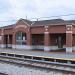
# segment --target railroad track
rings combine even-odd
[[[17,53],[14,57],[14,55],[5,53],[6,54],[2,53],[2,55],[0,52],[0,61],[10,63],[21,65],[25,65],[39,68],[47,69],[50,70],[48,69],[53,70],[55,70],[64,72],[73,73],[75,74],[75,64],[69,64],[56,62],[48,61],[46,59],[46,61],[42,59],[42,60],[37,59],[33,59],[33,57],[28,57],[25,55],[17,55]],[[35,56],[35,58],[36,58],[36,57]]]

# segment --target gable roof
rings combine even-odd
[[[32,24],[32,21],[26,19],[22,19],[22,20],[30,25]]]
[[[70,23],[74,23],[75,25],[75,20],[66,20],[66,22]]]
[[[59,25],[64,24],[64,25],[71,24],[75,24],[75,20],[69,20],[57,19],[45,20],[36,21],[32,21],[25,19],[21,19],[22,21],[27,23],[28,25],[33,26],[48,25],[57,25],[61,24]],[[0,28],[6,28],[4,29],[11,28],[15,25],[17,24],[13,24],[11,25],[10,25],[2,27]]]
[[[55,24],[64,23],[64,20],[60,19],[54,19],[50,20],[47,20],[35,21],[32,22],[36,22],[32,25],[46,25]]]
[[[15,24],[10,25],[1,27],[0,28],[2,28],[6,29],[14,27]]]

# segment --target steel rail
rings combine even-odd
[[[17,56],[13,57],[15,56],[2,55],[1,55],[0,56],[0,61],[5,62],[16,64],[21,65],[26,65],[34,67],[36,67],[46,69],[50,70],[48,69],[55,70],[65,72],[74,73],[75,75],[75,64],[68,64],[55,62],[48,61],[42,60],[30,59],[22,57]]]

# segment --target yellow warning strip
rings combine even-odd
[[[47,58],[51,59],[62,60],[71,61],[75,61],[75,57],[74,59],[72,58],[73,59],[69,58],[65,59],[67,58],[59,58],[53,57],[41,56],[32,55],[28,55],[16,53],[4,52],[1,53],[10,54],[18,55],[27,56],[36,57],[43,58]]]

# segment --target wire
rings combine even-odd
[[[35,19],[35,20],[39,19],[37,20],[41,19],[45,19],[44,18],[48,19],[51,18],[56,17],[56,18],[64,16],[71,16],[75,15],[75,14],[68,14],[64,15],[59,15],[55,16],[45,17],[34,18],[30,18],[28,19],[27,17],[25,18],[29,20]],[[6,21],[1,20],[0,22],[14,22],[18,20],[16,19],[12,19],[14,20],[4,20]]]
[[[58,17],[67,16],[71,16],[75,15],[75,14],[68,14],[64,15],[59,15],[55,16],[45,17],[33,18],[30,19],[36,19],[47,18]]]

